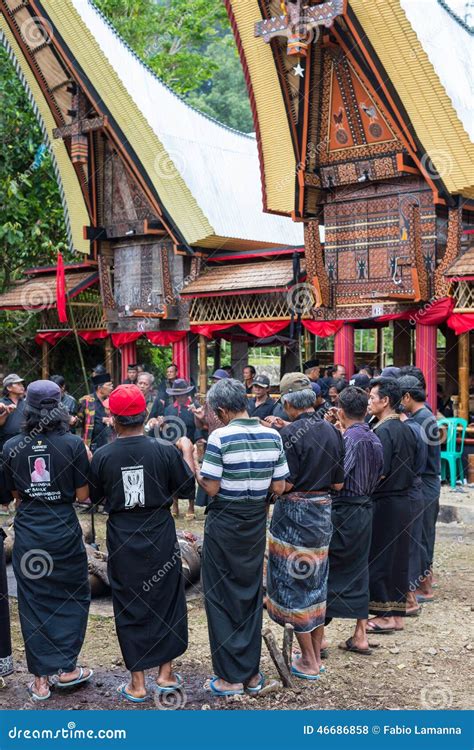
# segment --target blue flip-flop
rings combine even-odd
[[[84,674],[84,669],[80,666],[79,676],[75,680],[67,682],[60,682],[58,679],[55,683],[55,688],[59,688],[61,689],[68,688],[82,684],[88,682],[92,677],[94,673],[92,669],[89,670],[90,674],[85,677]]]
[[[434,601],[434,597],[428,598],[423,595],[417,595],[416,598],[418,603],[431,603]]]
[[[143,703],[149,700],[148,695],[142,698],[138,698],[132,695],[126,691],[126,682],[117,688],[117,692],[123,697],[129,701],[135,703]]]
[[[246,692],[252,695],[258,694],[263,688],[265,686],[266,682],[264,675],[260,672],[259,673],[260,679],[258,684],[257,685],[252,687],[248,686],[245,688]]]
[[[184,683],[182,678],[180,674],[176,673],[175,672],[175,676],[177,681],[175,685],[169,686],[164,686],[156,685],[155,688],[156,692],[161,693],[169,693],[177,691],[181,689]]]
[[[216,695],[221,696],[225,696],[244,695],[244,689],[234,690],[226,690],[228,691],[219,690],[215,685],[216,681],[220,678],[216,677],[210,681],[210,688],[212,692]]]
[[[321,674],[326,672],[327,670],[327,668],[323,665],[321,665],[319,672]]]
[[[298,670],[293,666],[291,668],[291,673],[295,676],[301,679],[303,679],[311,681],[319,680],[320,678],[320,674],[315,675],[311,675],[306,673],[301,672]]]
[[[47,700],[51,697],[51,693],[50,689],[48,689],[48,693],[44,696],[42,696],[38,695],[33,689],[34,683],[33,681],[27,688],[29,694],[32,700],[36,702],[41,702]]]

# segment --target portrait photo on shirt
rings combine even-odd
[[[137,506],[141,507],[145,507],[144,476],[144,466],[135,466],[133,467],[125,467],[121,469],[122,473],[122,479],[125,497],[125,508],[130,509]]]
[[[46,483],[50,483],[51,479],[50,464],[50,454],[45,454],[41,456],[29,456],[28,458],[31,480],[32,483],[37,483],[41,482]]]

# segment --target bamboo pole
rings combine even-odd
[[[200,394],[204,396],[207,391],[207,338],[203,335],[199,335],[199,390]]]
[[[49,377],[49,345],[47,341],[43,341],[41,345],[41,376],[43,380],[47,380]]]
[[[459,416],[469,421],[469,332],[459,334],[458,345],[458,367],[459,389],[459,395],[460,399],[459,406]]]
[[[81,347],[80,339],[78,334],[76,325],[75,320],[73,308],[69,301],[68,306],[69,314],[71,322],[71,325],[75,339],[80,363],[84,381],[85,387],[85,392],[88,393],[89,391],[89,384],[86,370]]]

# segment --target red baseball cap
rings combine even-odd
[[[133,416],[141,413],[146,410],[146,402],[142,392],[135,384],[123,384],[113,390],[109,397],[109,408],[112,414],[120,416]]]

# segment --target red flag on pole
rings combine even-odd
[[[66,290],[65,273],[63,257],[61,253],[58,253],[56,275],[56,292],[58,316],[61,323],[67,322],[66,301]]]

